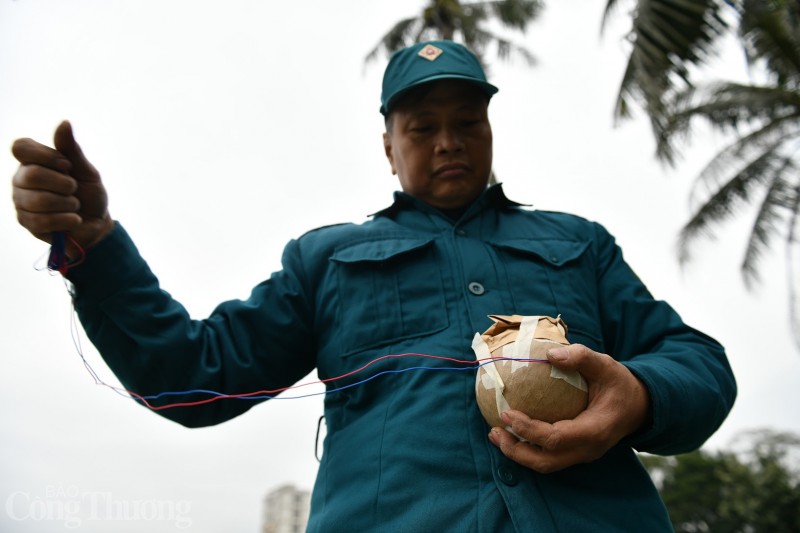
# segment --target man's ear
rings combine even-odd
[[[391,136],[388,132],[384,132],[383,135],[384,148],[386,157],[390,164],[393,176],[397,174],[396,169],[394,163],[394,159],[392,149],[392,141]]]

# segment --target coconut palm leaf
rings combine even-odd
[[[627,36],[631,46],[628,62],[619,90],[615,107],[615,118],[622,119],[630,117],[633,102],[640,105],[646,110],[655,131],[659,130],[664,114],[664,100],[672,91],[691,85],[689,67],[702,65],[714,52],[714,44],[727,28],[721,14],[724,5],[718,0],[638,0],[632,13],[632,26]],[[602,22],[603,30],[616,10],[620,8],[618,0],[608,0]]]
[[[511,60],[512,57],[517,56],[523,59],[529,67],[536,64],[536,58],[529,50],[524,47],[518,45],[498,34],[478,27],[469,30],[469,32],[464,32],[464,37],[465,45],[475,52],[479,58],[484,57],[488,46],[493,45],[497,47],[496,56],[502,60]]]
[[[392,27],[366,56],[365,62],[373,60],[382,53],[389,55],[399,49],[420,41],[437,39],[458,40],[471,49],[485,65],[486,50],[492,45],[496,46],[498,59],[504,60],[519,55],[529,64],[534,64],[534,55],[526,48],[484,28],[490,20],[495,19],[505,28],[524,33],[529,25],[540,13],[544,5],[543,0],[502,0],[466,2],[458,0],[430,0],[419,15],[401,20]]]
[[[772,163],[776,149],[781,145],[778,140],[767,148],[761,156],[752,160],[743,168],[727,180],[712,190],[708,198],[697,207],[687,223],[683,227],[680,233],[678,243],[678,252],[679,260],[684,263],[690,260],[690,245],[700,236],[714,236],[713,228],[733,216],[739,207],[749,202],[758,190],[762,189],[769,179],[769,175],[766,171]],[[694,188],[702,184],[708,184],[707,180],[699,179]]]
[[[702,118],[719,130],[737,132],[735,140],[717,154],[706,166],[693,186],[692,197],[694,205],[700,205],[682,231],[679,241],[679,256],[683,262],[688,260],[688,244],[701,234],[708,234],[711,226],[727,218],[744,203],[754,201],[754,190],[768,190],[751,233],[742,271],[747,282],[755,279],[757,258],[768,240],[764,231],[776,231],[773,214],[777,208],[789,212],[791,203],[782,198],[798,181],[793,162],[800,139],[800,95],[780,88],[749,86],[727,83],[714,85],[705,91],[685,90],[675,101],[658,141],[658,151],[666,161],[674,162],[673,141],[677,135],[688,135],[693,119]],[[742,132],[746,127],[750,133]]]
[[[795,166],[791,158],[776,156],[766,173],[772,174],[766,178],[770,184],[757,212],[750,234],[741,268],[746,285],[750,288],[759,281],[758,266],[759,261],[769,249],[771,241],[780,234],[786,221],[791,218],[788,208],[788,200],[792,192],[792,183],[786,178],[796,170]]]
[[[786,256],[788,277],[787,284],[789,293],[790,311],[790,322],[792,326],[795,341],[800,349],[800,280],[797,274],[800,270],[800,185],[794,189],[794,202],[790,204],[790,211],[792,215],[788,224],[789,230],[789,234],[787,238],[787,252]]]
[[[793,146],[800,138],[800,114],[781,121],[770,122],[748,134],[740,137],[718,153],[706,166],[696,180],[691,192],[691,203],[697,205],[713,201],[707,197],[703,198],[703,191],[714,191],[720,187],[726,175],[733,173],[733,177],[747,177],[751,175],[754,181],[764,178],[758,173],[768,171],[767,167],[758,167],[759,164],[771,163],[770,158],[777,158],[786,154],[791,158],[794,154]],[[751,200],[748,196],[745,200]]]
[[[656,154],[663,161],[671,165],[676,164],[680,145],[685,145],[690,136],[695,119],[702,119],[718,130],[740,136],[741,142],[733,144],[714,158],[712,168],[721,167],[723,172],[734,156],[744,157],[743,150],[765,141],[761,138],[776,128],[788,134],[795,130],[800,122],[800,93],[780,87],[748,85],[722,82],[710,84],[698,89],[690,88],[676,94],[665,109],[665,117],[657,136]],[[746,129],[754,130],[754,135],[746,135],[741,132]]]
[[[399,21],[385,34],[381,38],[378,44],[369,52],[365,58],[365,62],[369,62],[376,59],[382,50],[396,50],[405,47],[409,42],[413,42],[417,35],[423,30],[421,22],[418,17],[410,17]]]
[[[482,2],[483,5],[492,10],[497,18],[503,25],[524,33],[527,29],[529,23],[537,18],[544,7],[544,2],[538,0],[534,1],[526,0],[498,0]]]
[[[741,14],[740,33],[748,60],[752,63],[763,61],[766,68],[776,79],[777,84],[798,86],[800,82],[800,22],[800,8],[796,0],[774,0],[769,2],[762,0],[745,0],[737,4]]]
[[[795,267],[800,255],[797,226],[800,213],[800,177],[798,157],[800,150],[800,93],[781,87],[750,86],[727,83],[716,84],[705,90],[686,90],[673,102],[658,143],[658,151],[666,161],[674,162],[674,138],[680,135],[689,136],[692,120],[701,118],[720,131],[735,132],[735,139],[709,162],[698,177],[692,190],[692,200],[696,206],[693,214],[680,233],[678,243],[679,260],[684,263],[690,259],[689,246],[702,235],[712,236],[717,225],[727,220],[747,204],[757,204],[757,210],[748,238],[741,269],[745,283],[750,289],[759,279],[759,262],[775,238],[785,238],[789,284],[791,322],[796,341],[800,347],[800,304],[797,300],[800,289],[800,278]]]
[[[681,231],[678,240],[678,253],[681,263],[690,260],[689,247],[700,235],[713,236],[718,226],[749,204],[755,204],[756,209],[741,267],[743,278],[748,287],[758,280],[758,261],[777,237],[786,241],[791,315],[795,338],[800,346],[800,235],[800,50],[800,0],[639,0],[628,4],[634,6],[630,33],[631,50],[616,102],[615,115],[618,119],[629,117],[634,103],[647,111],[656,138],[658,159],[675,166],[681,148],[685,147],[698,121],[704,121],[714,129],[731,136],[733,140],[713,157],[695,181],[691,195],[692,215]],[[737,23],[738,34],[755,79],[763,80],[760,84],[713,83],[694,87],[694,67],[701,66],[713,56],[715,41]],[[603,29],[624,3],[619,0],[608,0],[602,23]]]

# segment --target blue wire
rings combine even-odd
[[[531,359],[495,358],[492,360],[481,363],[476,366],[452,367],[410,367],[402,369],[388,370],[382,371],[366,378],[360,381],[332,389],[319,392],[296,396],[283,397],[276,395],[238,396],[205,389],[196,389],[184,391],[170,391],[148,396],[140,396],[146,400],[154,400],[169,396],[173,396],[195,394],[205,394],[218,397],[228,397],[229,399],[248,400],[252,401],[261,400],[289,400],[306,398],[334,393],[358,386],[362,385],[378,377],[389,374],[398,374],[414,370],[427,370],[436,371],[440,370],[471,371],[476,370],[485,365],[498,361],[507,360],[521,362],[547,362],[543,360]]]

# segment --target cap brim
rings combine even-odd
[[[472,83],[482,90],[488,99],[500,90],[497,87],[483,80],[472,77],[459,75],[447,74],[437,74],[417,81],[412,84],[393,94],[387,99],[386,104],[381,106],[380,112],[385,115],[389,112],[398,99],[411,90],[422,85],[435,81],[448,79],[463,80]]]

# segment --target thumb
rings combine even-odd
[[[78,213],[82,220],[82,227],[72,232],[76,240],[85,248],[99,241],[113,229],[113,222],[108,212],[108,199],[106,190],[95,167],[87,160],[74,137],[72,127],[68,121],[64,121],[57,128],[54,135],[54,143],[56,150],[69,160],[71,167],[69,175],[77,181],[78,185],[75,195],[81,204]]]
[[[594,351],[581,344],[571,344],[569,345],[549,349],[547,352],[549,362],[555,366],[564,370],[573,370],[577,371],[589,379],[600,377],[603,373],[608,361],[603,360],[609,357]]]
[[[99,175],[96,169],[86,158],[75,139],[71,123],[65,120],[59,124],[54,134],[54,145],[57,151],[59,152],[70,161],[72,167],[69,173],[73,178],[83,182],[94,182],[99,181]]]

